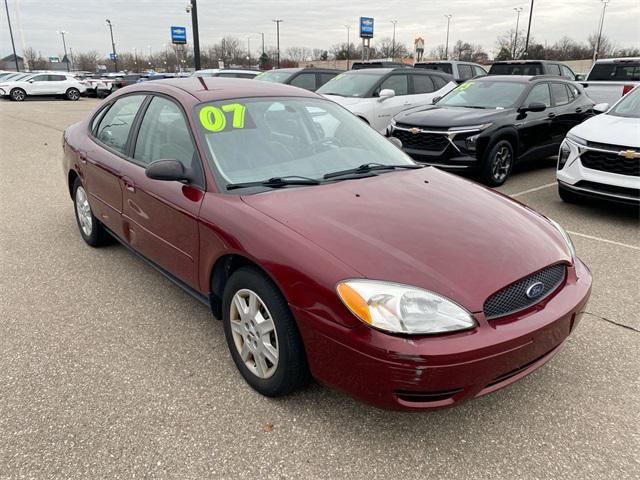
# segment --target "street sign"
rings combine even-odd
[[[59,57],[55,56],[50,56],[49,58],[49,62],[52,63],[59,63],[60,61]]]
[[[415,50],[416,52],[420,52],[424,51],[424,39],[421,37],[417,37],[416,39],[415,37],[414,44]]]
[[[370,17],[360,17],[360,38],[373,38],[374,34],[374,19]]]
[[[171,40],[173,44],[187,44],[187,38],[186,27],[176,26],[171,26]]]
[[[113,61],[117,60],[117,54],[111,53],[109,55],[110,60]]]

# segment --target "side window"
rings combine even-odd
[[[236,77],[246,79],[251,79],[255,78],[256,75],[255,74],[245,73],[240,73],[236,75],[238,76]]]
[[[233,78],[238,78],[238,74],[234,73],[225,72],[221,72],[216,76],[220,77]]]
[[[139,109],[145,98],[145,95],[133,95],[123,97],[116,101],[109,109],[103,117],[96,132],[96,138],[106,145],[123,154],[125,153],[127,139],[134,119]]]
[[[378,90],[378,94],[381,90],[388,89],[394,90],[396,96],[408,94],[408,79],[406,74],[394,74],[389,77],[383,81]]]
[[[567,78],[571,80],[573,80],[575,79],[575,75],[573,73],[567,66],[563,65],[560,66],[562,72],[562,76]]]
[[[549,83],[542,83],[533,87],[526,99],[525,104],[526,105],[533,103],[542,103],[549,108],[551,105],[551,100],[549,88]]]
[[[569,92],[569,96],[570,100],[571,101],[575,100],[580,94],[580,92],[576,86],[575,85],[567,84],[566,86]]]
[[[290,85],[302,88],[308,90],[315,91],[316,87],[315,73],[301,73],[294,78],[290,83]]]
[[[91,123],[91,132],[94,136],[95,135],[97,130],[97,127],[101,120],[109,109],[108,105],[107,107],[103,108],[93,119]]]
[[[416,74],[412,76],[414,90],[413,93],[417,94],[433,93],[436,89],[433,83],[431,75],[424,75]]]
[[[67,80],[66,76],[62,75],[49,75],[49,81],[65,81]]]
[[[551,88],[555,104],[555,106],[567,105],[570,101],[567,89],[564,84],[560,83],[552,83]]]
[[[320,79],[320,83],[319,87],[323,85],[336,76],[336,74],[332,73],[320,73],[319,75]]]
[[[42,82],[49,81],[49,75],[38,75],[31,78],[31,81],[36,82]]]
[[[473,66],[474,74],[474,76],[482,76],[487,75],[487,72],[482,68],[477,66]]]
[[[458,66],[458,70],[460,79],[464,80],[468,80],[474,76],[473,73],[472,69],[470,65],[463,64],[459,64]]]
[[[559,66],[556,64],[549,64],[547,65],[548,73],[552,75],[556,75],[560,76],[561,75]]]
[[[195,148],[190,133],[189,127],[180,108],[172,101],[156,96],[151,102],[144,115],[137,137],[133,158],[140,163],[147,165],[155,160],[166,159],[176,159],[187,169],[191,168],[194,158]]]
[[[439,90],[444,87],[448,82],[443,78],[439,76],[432,76],[431,78],[434,84],[436,90]]]

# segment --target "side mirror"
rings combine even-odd
[[[391,136],[387,138],[389,142],[393,144],[395,146],[400,149],[402,149],[403,145],[401,140],[399,138]]]
[[[546,105],[540,102],[533,102],[531,103],[525,107],[524,106],[519,109],[519,111],[523,113],[526,112],[541,112],[547,109]]]
[[[35,80],[31,79],[26,82],[30,83],[34,83],[34,81]]]
[[[379,101],[381,102],[385,100],[395,96],[395,91],[391,89],[384,89],[380,91],[379,96]]]
[[[576,74],[575,77],[575,81],[580,81],[584,80],[584,75],[580,74]]]
[[[435,104],[443,97],[441,96],[437,96],[433,98],[431,103],[434,104]]]
[[[188,181],[190,179],[181,162],[171,159],[165,160],[158,160],[151,163],[145,168],[145,174],[148,178],[165,181]]]
[[[610,106],[608,103],[598,103],[600,104],[596,104],[593,108],[594,112],[598,113],[602,113],[607,112]]]

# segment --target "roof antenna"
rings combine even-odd
[[[208,90],[206,83],[204,81],[202,76],[199,76],[197,77],[199,81],[202,85],[205,90]]]

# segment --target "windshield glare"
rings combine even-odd
[[[625,95],[623,98],[608,114],[616,116],[634,118],[640,118],[640,88],[636,87],[635,89]]]
[[[321,180],[325,174],[353,168],[372,162],[390,165],[412,165],[413,161],[384,137],[340,106],[328,100],[308,98],[269,97],[240,99],[202,104],[196,107],[195,115],[211,167],[223,185],[266,180],[273,177],[300,176]]]
[[[282,83],[286,82],[289,77],[293,74],[293,72],[273,71],[268,71],[260,74],[255,77],[255,79],[277,83]]]
[[[317,90],[317,93],[324,94],[332,94],[347,97],[364,97],[367,93],[385,73],[375,72],[363,73],[343,73],[338,75]]]
[[[524,90],[526,85],[522,83],[499,81],[468,81],[458,86],[439,101],[436,103],[439,105],[463,107],[478,107],[491,109],[504,108],[510,108],[514,107],[518,99]]]

